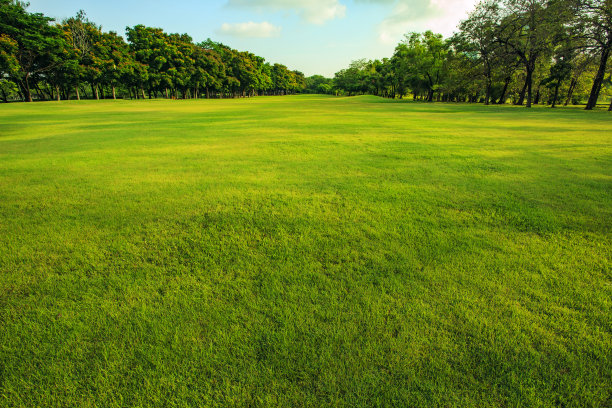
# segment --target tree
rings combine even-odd
[[[364,58],[359,60],[353,61],[347,69],[339,71],[335,75],[334,81],[337,88],[344,90],[349,96],[356,94],[368,92],[368,64]]]
[[[32,102],[32,86],[39,80],[39,76],[63,63],[61,55],[67,45],[60,29],[50,24],[54,20],[39,13],[27,13],[25,3],[13,0],[0,0],[0,36],[9,37],[16,45],[14,56],[17,62],[17,71],[10,75],[20,87],[27,102]]]
[[[84,74],[84,62],[89,56],[91,52],[92,42],[91,33],[96,31],[97,27],[87,19],[86,14],[83,10],[79,10],[76,15],[63,21],[63,30],[67,33],[78,64],[74,68],[74,77],[73,79],[76,97],[80,101],[80,83]]]
[[[18,49],[18,45],[16,41],[12,39],[6,34],[2,34],[0,37],[0,75],[13,75],[20,71],[19,63],[16,56]]]
[[[197,45],[194,56],[196,69],[197,71],[195,79],[206,89],[206,98],[210,98],[210,89],[216,91],[221,89],[226,76],[225,70],[225,66],[219,54],[215,49],[217,45],[209,39],[208,40]]]
[[[2,98],[4,102],[8,102],[8,95],[16,91],[16,85],[7,78],[13,76],[18,73],[20,69],[19,64],[15,55],[18,49],[18,46],[16,42],[6,35],[0,35],[0,91],[2,94]]]
[[[460,31],[455,37],[454,42],[457,46],[458,51],[469,53],[474,52],[478,54],[479,60],[485,80],[485,105],[489,105],[491,96],[493,69],[495,51],[499,48],[499,44],[496,40],[495,36],[496,32],[495,17],[498,12],[498,4],[494,1],[486,1],[478,4],[476,8],[469,16],[469,18],[463,21],[460,26]]]
[[[144,99],[144,90],[145,84],[151,98],[153,92],[163,90],[167,98],[169,88],[175,97],[179,89],[183,91],[184,97],[189,78],[189,73],[193,61],[188,55],[191,39],[188,35],[167,34],[161,29],[138,25],[134,27],[126,29],[130,50],[133,54],[136,61],[147,68],[147,82],[140,85],[140,92]]]
[[[525,98],[525,89],[527,93],[527,107],[530,108],[532,104],[533,75],[539,59],[550,53],[557,38],[563,31],[563,26],[568,18],[567,3],[561,0],[504,0],[504,6],[498,9],[496,41],[505,46],[508,52],[514,53],[520,60],[525,70],[525,85],[519,96],[518,104],[522,105]]]
[[[120,82],[129,66],[131,57],[129,53],[128,46],[123,39],[114,32],[102,33],[96,46],[96,50],[98,54],[101,67],[101,72],[100,81],[104,84],[110,85],[113,99],[116,99],[116,87]]]
[[[587,40],[589,48],[599,54],[599,66],[593,84],[586,107],[587,111],[593,109],[597,104],[606,72],[607,64],[612,51],[612,0],[579,0],[579,18],[577,24],[577,33]]]
[[[399,44],[394,55],[394,64],[403,80],[398,81],[398,91],[403,91],[404,85],[410,87],[414,92],[425,87],[426,93],[426,100],[432,102],[435,94],[439,89],[445,74],[445,63],[449,50],[449,43],[443,39],[442,35],[433,33],[429,30],[422,34],[414,33],[406,36],[404,41]],[[399,95],[402,96],[403,92]]]
[[[304,92],[310,94],[328,94],[332,93],[333,87],[333,79],[325,77],[321,75],[314,75],[309,77],[305,78],[305,87]]]
[[[550,68],[550,74],[542,83],[549,88],[554,89],[551,103],[551,107],[555,109],[559,94],[559,89],[563,81],[565,81],[571,74],[572,70],[572,66],[571,62],[572,58],[571,51],[564,49],[554,57],[555,63]]]
[[[276,95],[282,95],[286,94],[289,88],[290,82],[289,71],[285,65],[279,64],[277,63],[272,66],[271,73],[271,77],[274,91]]]

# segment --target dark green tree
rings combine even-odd
[[[0,35],[10,38],[16,46],[13,55],[17,62],[17,70],[11,74],[11,78],[19,85],[26,101],[32,102],[32,88],[42,79],[42,75],[63,63],[61,58],[67,45],[62,31],[56,26],[50,23],[54,20],[39,13],[30,13],[26,11],[26,4],[13,0],[0,0]]]

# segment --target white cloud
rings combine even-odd
[[[310,23],[317,24],[322,24],[329,20],[344,17],[346,12],[346,6],[340,3],[339,0],[228,0],[228,6],[253,8],[262,11],[268,10],[277,11],[289,11],[294,12]]]
[[[429,30],[449,36],[455,31],[459,22],[467,16],[468,12],[474,8],[478,0],[396,0],[392,14],[385,19],[379,26],[379,37],[380,41],[388,44],[397,42],[402,39],[403,34],[413,31],[422,31]]]
[[[218,32],[222,34],[239,37],[256,38],[264,38],[275,37],[280,35],[281,28],[267,22],[256,23],[254,22],[246,22],[242,23],[233,23],[235,24],[223,23]]]

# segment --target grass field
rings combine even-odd
[[[360,407],[609,407],[612,403],[612,116],[606,112],[390,102],[372,97],[337,98],[299,96],[207,101],[114,101],[0,105],[0,406],[5,407],[260,407],[343,406]]]

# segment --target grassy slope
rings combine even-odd
[[[0,406],[339,406],[601,406],[611,403],[612,361],[612,213],[612,117],[604,112],[436,104],[382,103],[376,98],[269,97],[250,100],[102,102],[18,104],[0,107]]]

